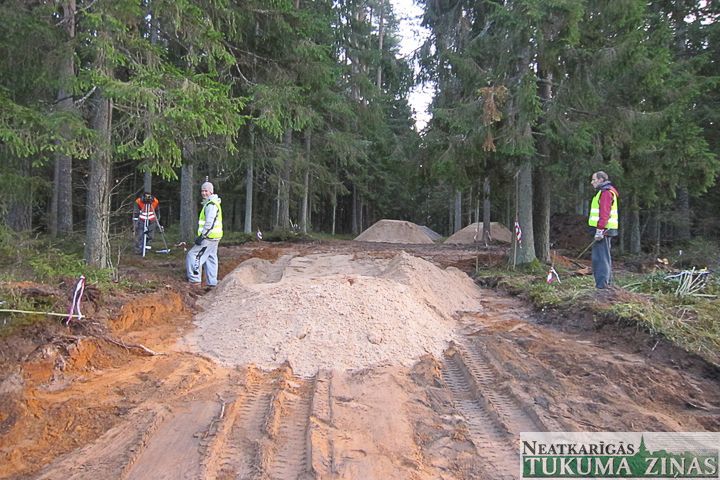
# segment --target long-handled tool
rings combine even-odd
[[[160,224],[158,219],[156,217],[156,223],[158,230],[160,233],[165,248],[161,250],[156,250],[155,252],[159,254],[166,254],[170,253],[171,250],[169,248],[164,235],[164,227]]]
[[[594,238],[590,243],[576,258],[576,259],[580,259],[596,241]]]

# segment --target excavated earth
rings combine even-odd
[[[136,297],[108,320],[110,331],[96,336],[73,330],[53,338],[18,362],[3,361],[0,385],[0,477],[50,479],[498,479],[519,477],[518,437],[522,431],[720,431],[720,378],[716,368],[636,329],[578,313],[561,316],[536,313],[521,300],[475,285],[465,273],[503,259],[503,250],[443,245],[404,245],[351,242],[317,243],[222,247],[222,281],[217,289],[197,297],[182,283],[182,255],[169,258],[166,266],[178,273],[155,292]]]

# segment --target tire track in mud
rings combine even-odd
[[[317,478],[331,478],[336,473],[335,464],[335,454],[333,440],[328,430],[333,424],[332,384],[333,376],[331,371],[320,370],[315,378],[308,429],[309,452],[308,457],[308,470],[314,472]]]
[[[445,355],[442,377],[446,386],[450,389],[455,406],[466,422],[470,439],[483,460],[482,470],[486,478],[508,480],[518,478],[513,474],[519,463],[517,450],[512,448],[513,444],[507,430],[499,416],[479,390],[473,375],[469,371],[460,353],[452,347]]]
[[[213,441],[208,447],[208,457],[205,461],[204,477],[221,479],[240,478],[253,478],[260,470],[260,453],[262,448],[261,443],[264,422],[269,414],[273,398],[277,393],[277,379],[272,379],[258,372],[259,376],[249,375],[246,379],[245,391],[231,403]]]
[[[493,360],[485,353],[482,345],[477,342],[469,342],[469,344],[455,347],[460,354],[466,367],[476,384],[478,390],[498,414],[502,423],[506,427],[508,432],[518,437],[521,432],[540,431],[547,431],[549,426],[539,418],[532,408],[523,404],[507,387],[502,386],[498,388],[501,383],[499,379],[500,373]]]
[[[258,478],[291,479],[301,478],[309,470],[310,460],[309,425],[316,378],[306,379],[293,376],[288,369],[281,369],[266,373],[255,370],[248,372],[243,392],[229,405],[215,433],[215,437],[208,446],[202,478],[231,479],[241,478],[246,479]]]
[[[525,406],[506,388],[500,385],[498,371],[477,342],[471,341],[463,345],[455,344],[446,352],[442,377],[451,391],[456,407],[466,420],[470,437],[486,464],[482,468],[488,478],[517,479],[519,465],[519,456],[518,449],[520,432],[547,431],[548,427],[531,408]]]
[[[286,381],[283,389],[278,396],[266,429],[273,443],[265,451],[263,464],[267,466],[266,473],[271,479],[296,479],[301,478],[307,473],[311,456],[310,449],[309,424],[316,378],[308,379],[295,378]]]

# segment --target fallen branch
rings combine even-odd
[[[151,356],[167,355],[161,352],[156,352],[148,348],[141,344],[127,343],[112,338],[104,335],[92,335],[98,338],[104,340],[112,344],[122,347],[126,349],[137,349],[142,351]]]

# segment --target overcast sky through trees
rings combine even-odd
[[[415,4],[413,0],[392,0],[395,12],[400,20],[400,33],[402,36],[402,42],[401,53],[405,56],[411,56],[422,43],[428,35],[428,31],[424,28],[420,26],[421,18],[423,12],[421,7]],[[426,109],[432,98],[433,92],[433,88],[428,85],[419,85],[413,89],[409,97],[409,102],[414,112],[414,117],[416,121],[416,126],[419,132],[425,127],[430,117]]]

